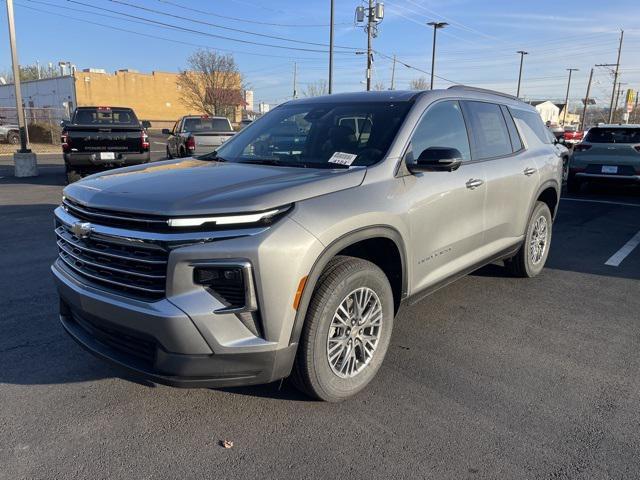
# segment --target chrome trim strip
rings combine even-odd
[[[640,181],[640,175],[628,175],[606,174],[595,174],[579,172],[575,174],[576,177],[599,178],[627,180],[636,180]]]
[[[143,223],[152,223],[156,224],[167,225],[167,220],[144,219],[132,217],[127,217],[94,212],[88,211],[81,207],[71,203],[65,198],[63,201],[63,205],[67,208],[74,210],[90,217],[90,216],[107,219],[111,219],[134,222]]]
[[[179,244],[186,242],[204,242],[256,235],[268,230],[269,227],[257,227],[228,230],[197,232],[184,232],[168,233],[150,232],[103,226],[101,225],[92,223],[93,230],[92,235],[95,233],[105,237],[112,238],[115,243],[121,243],[124,241],[131,243],[139,243],[143,246],[143,242],[152,243],[161,243],[170,246],[179,246]],[[70,227],[75,223],[82,220],[74,216],[59,206],[53,211],[59,221]]]
[[[131,270],[128,271],[98,263],[88,260],[86,260],[69,251],[59,240],[57,244],[60,249],[73,258],[78,261],[91,266],[104,269],[111,271],[128,275],[132,275],[144,278],[153,279],[157,280],[166,279],[166,275],[154,275],[139,273],[135,271]]]
[[[76,267],[70,264],[63,256],[59,255],[58,258],[63,261],[64,264],[81,275],[83,275],[94,280],[98,282],[104,282],[126,288],[157,294],[164,294],[164,290],[150,289],[126,284],[102,278],[88,273],[83,271]]]
[[[62,232],[69,233],[64,227],[58,227],[55,231],[56,235],[61,239],[66,242],[81,250],[87,251],[97,255],[100,255],[130,261],[148,264],[161,265],[167,264],[167,260],[152,260],[140,258],[133,256],[127,256],[90,248],[80,244],[79,242],[75,242],[72,238],[67,238]]]

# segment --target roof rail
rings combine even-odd
[[[459,89],[477,92],[480,93],[485,93],[490,94],[497,95],[511,99],[516,100],[521,100],[517,97],[512,95],[497,91],[470,86],[464,85],[454,85],[447,88],[450,89]]]

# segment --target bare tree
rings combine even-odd
[[[324,95],[328,94],[328,84],[326,80],[319,80],[308,84],[303,93],[304,97],[312,97]]]
[[[378,91],[382,91],[386,90],[384,83],[379,81],[380,82],[376,82],[373,88],[373,90]]]
[[[229,54],[223,55],[211,50],[197,50],[187,59],[188,69],[180,72],[177,83],[181,91],[181,99],[185,105],[198,111],[212,115],[223,115],[228,117],[233,115],[237,106],[243,104],[242,91],[243,83],[241,74],[233,56]]]
[[[426,77],[420,77],[411,80],[409,86],[410,90],[427,90],[429,87],[429,83]]]

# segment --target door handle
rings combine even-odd
[[[474,178],[467,180],[466,184],[466,188],[473,190],[474,189],[483,185],[484,181],[480,179],[472,179]]]
[[[523,173],[525,174],[523,175],[529,176],[533,175],[537,171],[535,168],[527,167],[529,168],[525,168]]]

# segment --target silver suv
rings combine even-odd
[[[55,211],[59,256],[52,267],[61,299],[60,320],[69,334],[90,352],[159,383],[185,387],[231,386],[271,382],[291,375],[296,385],[313,397],[335,402],[354,395],[368,384],[381,366],[391,339],[394,319],[403,302],[413,302],[487,263],[500,260],[516,276],[533,277],[543,269],[548,253],[561,184],[562,162],[536,110],[510,96],[462,86],[426,92],[373,92],[335,95],[287,102],[248,126],[214,152],[203,157],[159,162],[97,174],[65,188],[62,205]]]

